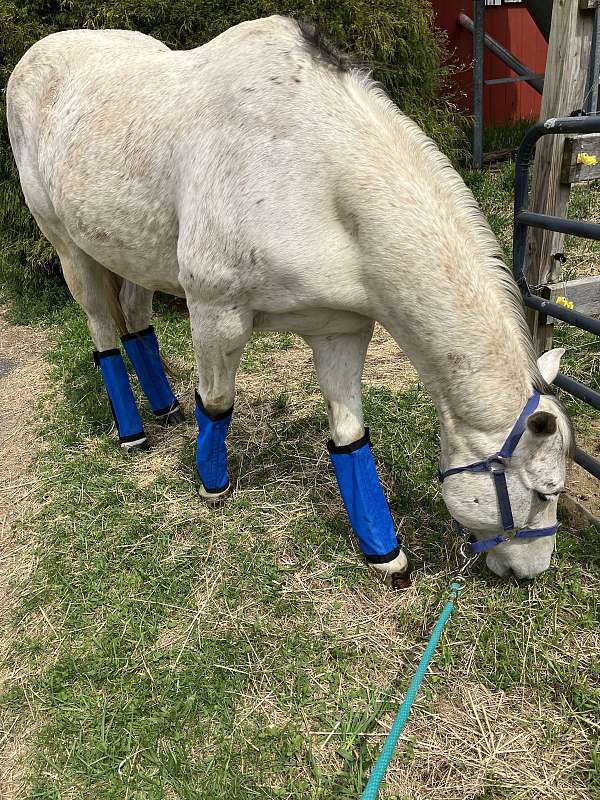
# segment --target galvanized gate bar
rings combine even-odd
[[[473,0],[474,20],[473,47],[473,82],[472,93],[473,115],[473,169],[481,169],[483,162],[483,138],[484,122],[483,118],[484,58],[485,14],[485,7],[484,0]]]
[[[519,215],[523,212],[528,210],[529,204],[529,164],[537,141],[544,135],[600,133],[600,118],[597,114],[584,117],[577,117],[555,118],[534,125],[526,134],[517,152],[515,175],[515,194],[514,211],[515,217],[513,237],[513,274],[519,285],[524,296],[530,293],[523,274],[525,261],[527,229],[528,225],[523,221],[519,221]]]
[[[599,410],[600,410],[600,393],[597,392],[572,378],[561,373],[559,373],[553,383],[561,389]]]
[[[580,466],[599,480],[600,480],[600,462],[599,462],[584,451],[577,447],[575,447],[574,461]]]
[[[543,78],[543,75],[536,73],[531,73],[521,76],[515,76],[502,78],[492,79],[486,79],[484,82],[485,85],[493,85],[512,84],[521,82],[528,81],[532,78]]]
[[[569,309],[533,294],[522,295],[524,303],[529,307],[548,316],[550,316],[585,330],[590,333],[600,336],[600,321],[594,318],[576,311]]]
[[[524,80],[541,95],[543,88],[544,76],[535,74],[509,51],[492,37],[486,33],[484,37],[484,44],[489,50],[507,66]],[[465,13],[460,13],[458,18],[459,24],[474,35],[475,29],[475,25],[473,20]]]
[[[534,227],[550,230],[594,240],[600,240],[600,224],[588,222],[583,220],[575,219],[570,219],[532,212],[527,210],[522,210],[517,213],[516,218],[518,222],[524,225]]]
[[[600,321],[547,300],[532,293],[524,275],[527,231],[528,227],[537,227],[600,241],[600,225],[579,220],[561,218],[529,211],[529,165],[536,142],[544,135],[600,133],[600,114],[551,119],[534,126],[525,134],[516,158],[513,245],[513,274],[522,294],[525,305],[543,314],[557,318],[596,335],[600,335]],[[559,373],[554,382],[556,386],[600,411],[600,393],[567,376]],[[576,447],[574,461],[600,481],[600,461]]]
[[[590,47],[590,58],[586,83],[584,106],[586,112],[591,114],[596,113],[598,104],[598,88],[600,76],[600,7],[596,7],[594,11],[594,19],[592,37],[592,41]]]

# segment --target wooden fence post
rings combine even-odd
[[[541,119],[569,115],[583,106],[593,27],[593,8],[600,4],[599,0],[554,0],[541,112]],[[558,216],[566,215],[571,186],[560,182],[564,136],[546,136],[538,142],[535,155],[531,208],[536,212]],[[562,271],[562,259],[555,257],[563,251],[564,234],[532,228],[528,236],[525,275],[531,288],[560,280]],[[552,326],[544,316],[528,310],[528,319],[538,354],[552,346]]]

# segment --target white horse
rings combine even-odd
[[[563,351],[554,349],[536,360],[516,286],[501,259],[501,250],[468,188],[432,141],[390,101],[383,91],[309,26],[277,15],[235,26],[200,48],[176,53],[149,36],[133,32],[76,30],[54,34],[33,45],[16,67],[8,84],[8,118],[11,141],[27,203],[43,232],[57,249],[69,289],[85,311],[123,446],[145,445],[116,339],[115,321],[126,336],[124,344],[154,410],[168,422],[177,412],[177,404],[158,362],[158,346],[149,326],[153,291],[160,290],[187,298],[198,371],[198,465],[204,497],[219,502],[229,493],[225,443],[234,397],[235,378],[242,351],[254,329],[295,331],[309,343],[329,416],[332,459],[349,518],[368,560],[387,577],[407,569],[376,474],[363,421],[360,383],[374,319],[384,326],[415,365],[436,406],[440,418],[444,500],[452,516],[486,546],[488,567],[499,575],[533,576],[548,568],[555,542],[557,494],[562,490],[573,433],[565,412],[548,392]],[[500,458],[497,454],[520,414],[519,428]]]

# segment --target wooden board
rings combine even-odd
[[[487,165],[491,165],[501,161],[505,161],[513,158],[517,152],[517,148],[511,147],[488,152],[483,154],[483,163]]]
[[[565,116],[582,107],[589,59],[594,15],[580,11],[578,0],[555,0],[553,7],[552,20],[541,114],[542,119]],[[564,136],[545,136],[538,142],[535,155],[534,176],[530,207],[532,211],[558,216],[566,216],[570,187],[560,182]],[[549,231],[530,229],[528,237],[525,275],[530,286],[538,286],[559,281],[561,276],[561,262],[553,256],[563,251],[564,235]],[[544,316],[530,312],[528,318],[538,354],[552,346],[552,328]]]
[[[562,296],[566,297],[574,303],[574,310],[587,315],[595,316],[600,315],[600,276],[592,276],[548,285],[543,289],[541,293],[544,298],[556,303],[556,297]],[[557,322],[559,321],[549,317],[548,320]]]
[[[600,178],[600,133],[580,136],[565,136],[561,174],[561,182],[569,184],[589,181]],[[577,163],[580,155],[595,157],[598,163],[594,165],[587,165],[583,162]]]

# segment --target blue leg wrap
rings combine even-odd
[[[100,370],[118,431],[120,443],[125,446],[146,445],[146,438],[141,418],[135,402],[128,375],[121,353],[117,348],[100,352],[94,351],[94,361]]]
[[[138,378],[143,391],[147,398],[153,411],[156,416],[165,416],[179,409],[179,403],[171,388],[160,359],[159,346],[153,326],[149,327],[139,332],[128,334],[121,338],[124,348]]]
[[[328,448],[342,498],[351,525],[357,537],[362,551],[367,561],[374,563],[386,563],[396,558],[400,551],[394,525],[389,508],[380,483],[370,446],[369,432],[367,428],[363,437],[351,444],[337,447],[332,441],[328,441]]]
[[[197,440],[196,459],[196,467],[204,488],[207,492],[216,494],[225,490],[229,484],[229,480],[227,468],[227,456],[226,439],[232,417],[233,408],[214,416],[207,414],[198,392],[196,392],[196,409],[195,414],[199,429]]]

